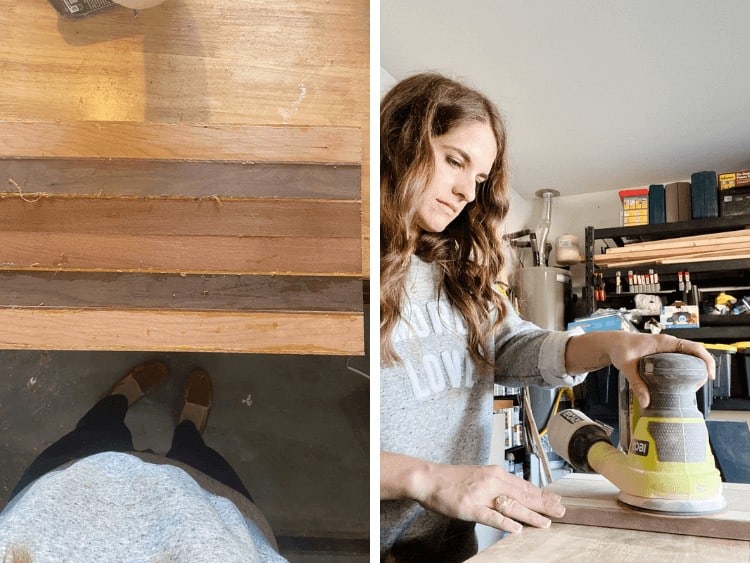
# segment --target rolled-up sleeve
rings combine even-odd
[[[547,387],[574,386],[585,380],[587,373],[575,374],[567,374],[565,367],[565,351],[568,339],[580,333],[580,329],[569,331],[557,331],[545,330],[530,322],[521,319],[508,303],[506,308],[507,314],[495,339],[495,372],[497,382],[506,385],[533,385]]]

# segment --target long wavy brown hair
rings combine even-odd
[[[500,226],[508,210],[505,145],[506,139],[505,127],[496,106],[482,94],[456,81],[435,73],[424,73],[407,78],[393,87],[382,100],[380,117],[381,233],[381,360],[389,365],[399,360],[391,341],[391,334],[399,319],[405,290],[405,281],[412,255],[416,254],[426,261],[440,265],[440,289],[465,318],[468,329],[468,349],[480,372],[489,372],[493,363],[487,345],[487,336],[498,328],[504,317],[503,301],[492,286],[497,282],[504,263],[501,241]],[[416,215],[419,204],[434,172],[434,159],[431,141],[456,127],[478,121],[488,123],[494,132],[497,143],[497,155],[486,181],[477,187],[476,197],[446,229],[439,233],[425,232],[417,226]],[[494,307],[498,316],[490,315]]]

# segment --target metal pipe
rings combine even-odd
[[[549,189],[536,191],[536,195],[543,198],[544,202],[544,209],[543,214],[537,229],[538,246],[540,257],[539,261],[542,266],[547,266],[547,255],[545,250],[551,222],[552,198],[560,194],[559,192]]]

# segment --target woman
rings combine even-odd
[[[559,498],[487,463],[490,443],[493,382],[511,385],[569,386],[582,382],[587,372],[612,364],[623,372],[642,405],[648,405],[648,392],[636,371],[639,357],[657,352],[682,351],[704,359],[713,378],[714,361],[701,345],[670,336],[607,332],[579,335],[543,330],[520,319],[506,300],[492,288],[504,265],[499,229],[508,211],[508,198],[505,130],[498,110],[484,95],[438,74],[420,74],[400,82],[382,99],[381,112],[381,558],[392,561],[460,561],[475,552],[474,521],[510,532],[519,532],[524,524],[544,528],[565,512]]]
[[[131,433],[125,422],[128,408],[168,380],[168,367],[160,361],[149,360],[128,371],[82,418],[73,430],[45,449],[29,466],[12,492],[8,505],[0,514],[0,561],[188,561],[287,562],[279,553],[272,530],[239,476],[224,457],[205,443],[201,435],[207,423],[213,399],[213,382],[208,372],[197,368],[189,375],[185,388],[184,403],[179,415],[170,450],[163,456],[147,451],[135,451]]]

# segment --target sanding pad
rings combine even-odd
[[[646,513],[688,517],[709,515],[718,513],[725,509],[727,504],[725,498],[721,494],[711,499],[689,500],[646,498],[628,494],[621,492],[618,498],[618,502],[627,508]]]

